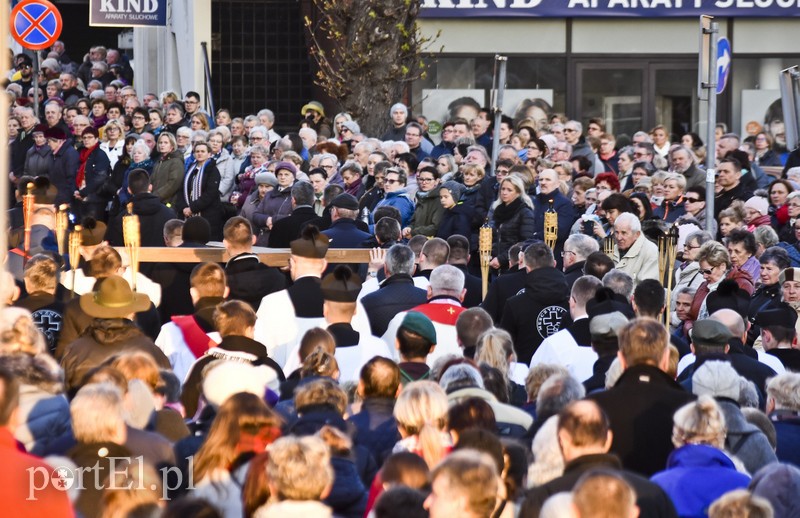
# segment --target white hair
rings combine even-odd
[[[274,123],[275,119],[275,117],[274,112],[268,109],[261,109],[257,114],[258,118],[263,117],[261,116],[266,116],[271,123]]]
[[[457,364],[448,368],[442,375],[439,382],[440,386],[447,392],[458,390],[462,388],[475,387],[482,389],[484,388],[484,384],[482,376],[479,370],[468,364]]]
[[[596,239],[583,234],[571,234],[564,243],[564,248],[568,247],[575,253],[578,260],[585,260],[591,253],[599,251],[599,245]]]
[[[265,139],[268,135],[268,131],[265,126],[259,125],[253,127],[250,131],[248,135],[248,137],[252,138],[254,134],[254,133],[258,132],[262,134]]]
[[[626,212],[619,215],[615,221],[614,226],[616,229],[620,225],[625,225],[629,227],[632,232],[641,232],[641,223],[639,219],[635,214]]]
[[[70,411],[74,435],[77,441],[84,443],[113,442],[119,440],[117,434],[125,425],[125,419],[122,393],[117,387],[109,383],[88,384],[80,389],[70,404]]]
[[[434,295],[443,293],[448,294],[459,294],[464,290],[465,277],[462,271],[451,265],[444,264],[436,267],[432,272],[430,278],[430,286]]]
[[[134,143],[132,148],[132,152],[138,149],[140,149],[144,151],[147,157],[149,157],[151,153],[151,150],[146,141],[142,139],[139,139]]]

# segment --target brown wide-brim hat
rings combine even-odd
[[[150,306],[150,300],[147,295],[133,292],[126,280],[119,275],[113,275],[100,281],[97,291],[85,294],[80,297],[80,308],[88,315],[94,318],[125,318],[131,314],[147,310]]]

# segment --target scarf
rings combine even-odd
[[[349,186],[345,188],[345,192],[354,196],[354,197],[358,197],[358,195],[362,182],[361,178],[357,178]]]
[[[276,427],[267,426],[256,430],[248,429],[248,427],[240,431],[239,438],[234,455],[234,459],[238,459],[241,455],[253,453],[258,454],[263,453],[267,448],[271,444],[276,440],[281,437],[281,429]],[[229,469],[234,467],[230,465]]]
[[[195,201],[200,198],[202,184],[206,165],[210,162],[207,159],[200,167],[194,164],[188,175],[185,176],[184,183],[184,198],[188,207],[192,201]]]
[[[88,160],[90,154],[99,146],[99,141],[96,145],[91,148],[81,148],[79,152],[80,165],[77,171],[76,176],[76,188],[79,190],[85,188],[85,172],[86,164]]]
[[[505,203],[500,203],[494,210],[494,217],[496,225],[498,226],[508,221],[520,210],[523,203],[522,198],[518,197],[513,201],[507,204]]]

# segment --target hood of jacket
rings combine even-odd
[[[133,210],[134,214],[145,216],[152,216],[158,213],[163,206],[158,196],[154,195],[151,193],[141,193],[133,196],[133,203],[134,205]]]
[[[409,196],[406,188],[391,192],[385,192],[385,199],[400,198],[406,198],[409,202],[414,203]]]
[[[112,344],[145,336],[143,332],[137,327],[135,323],[127,319],[121,318],[113,319],[95,319],[83,334],[89,334],[98,344]]]
[[[667,463],[667,469],[680,468],[727,468],[732,470],[736,469],[732,460],[721,450],[712,446],[701,444],[688,444],[674,450],[669,456]]]
[[[526,275],[525,288],[525,294],[529,297],[534,299],[536,303],[544,305],[559,304],[569,297],[569,287],[563,272],[553,267],[545,267],[533,270]]]
[[[54,395],[64,392],[64,372],[53,358],[45,354],[34,356],[20,352],[0,354],[0,360],[6,369],[15,375],[22,384],[30,385]]]

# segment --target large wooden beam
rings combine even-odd
[[[209,262],[224,263],[230,258],[225,249],[217,247],[200,248],[148,247],[139,248],[139,262],[146,263],[170,262],[177,263],[192,263]],[[326,258],[329,263],[369,263],[369,249],[329,249]],[[270,266],[282,267],[287,266],[290,253],[290,249],[277,249],[258,247],[253,247],[253,253],[257,254],[262,262]],[[118,247],[118,251],[124,251],[124,247]]]

